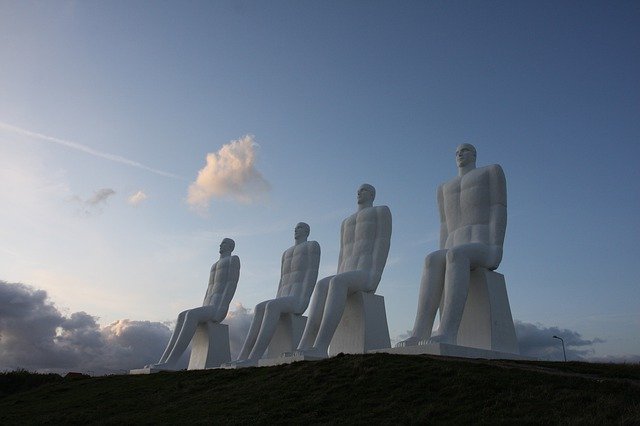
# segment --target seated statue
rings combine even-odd
[[[301,315],[307,308],[317,279],[320,257],[320,245],[315,241],[307,241],[310,231],[309,225],[301,222],[296,225],[294,232],[295,245],[283,252],[281,266],[281,277],[276,298],[259,303],[255,308],[254,315],[249,331],[237,361],[231,364],[239,367],[244,366],[256,366],[259,360],[264,354],[276,330],[281,314],[292,314]],[[297,345],[297,341],[292,344]]]
[[[357,191],[358,211],[344,220],[341,227],[341,238],[337,274],[324,278],[317,283],[312,297],[308,320],[302,338],[294,355],[300,355],[316,358],[327,358],[329,345],[341,320],[348,296],[357,291],[373,293],[379,284],[389,251],[392,223],[391,213],[387,206],[373,206],[375,195],[375,188],[368,184],[362,184]]]
[[[240,263],[238,256],[230,256],[235,247],[235,243],[232,239],[224,238],[220,245],[220,258],[211,268],[209,283],[202,307],[195,308],[181,312],[178,316],[174,330],[165,350],[158,363],[146,367],[161,370],[175,370],[177,362],[188,346],[196,331],[198,325],[209,321],[220,322],[225,319],[239,279]]]
[[[427,343],[443,343],[456,344],[463,313],[469,289],[471,271],[477,268],[497,269],[501,261],[507,220],[506,201],[506,182],[502,168],[496,164],[476,169],[476,148],[469,144],[461,144],[456,151],[458,176],[438,187],[437,196],[441,222],[440,239],[440,249],[428,255],[425,260],[419,294],[417,314],[411,337],[396,346],[400,347],[417,345],[420,341],[428,339]],[[441,320],[437,332],[431,336],[436,311],[441,308]]]

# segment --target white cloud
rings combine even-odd
[[[210,200],[214,197],[223,197],[227,196],[241,202],[248,203],[254,201],[259,198],[270,189],[270,185],[256,168],[256,150],[258,146],[251,135],[247,135],[239,139],[226,144],[216,153],[209,153],[206,157],[206,164],[198,173],[197,179],[189,186],[187,202],[193,207],[199,210],[206,210]]]
[[[135,193],[129,196],[128,199],[129,204],[136,206],[148,198],[148,196],[141,190],[140,190]]]

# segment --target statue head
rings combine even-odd
[[[310,233],[310,227],[307,223],[301,222],[299,222],[296,226],[294,230],[294,239],[297,240],[301,239],[306,240],[308,237]]]
[[[220,245],[219,252],[221,254],[225,253],[229,253],[230,254],[235,248],[235,241],[229,238],[224,238],[221,243]]]
[[[357,192],[357,201],[359,205],[366,204],[372,204],[375,198],[376,192],[375,188],[371,184],[363,183],[359,188]]]
[[[463,168],[469,165],[475,166],[476,159],[477,153],[476,149],[472,144],[465,143],[458,146],[456,150],[456,161],[458,168]]]

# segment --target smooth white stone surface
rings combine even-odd
[[[331,342],[329,349],[329,355],[334,356],[340,353],[361,354],[373,349],[390,348],[390,340],[384,302],[384,297],[370,293],[356,292],[348,296],[345,309],[341,320]]]
[[[486,291],[477,286],[471,286],[471,271],[478,269],[495,270],[501,262],[507,219],[507,203],[506,180],[502,168],[497,164],[476,168],[476,148],[469,144],[462,144],[455,149],[458,176],[438,186],[437,199],[441,224],[439,250],[430,253],[425,259],[419,293],[417,312],[411,337],[399,343],[399,347],[416,345],[420,340],[426,340],[430,343],[442,343],[462,345],[469,342],[488,349],[497,347],[518,353],[518,348],[511,332],[513,325],[506,291]],[[440,310],[440,323],[437,330],[431,334],[437,310]],[[462,330],[462,323],[465,310],[471,312],[467,321]],[[485,313],[489,312],[490,322],[485,321]],[[469,323],[477,320],[481,320],[479,325]]]
[[[342,221],[340,236],[340,252],[337,273],[322,279],[317,283],[311,300],[306,326],[297,351],[302,355],[325,358],[329,355],[329,347],[342,318],[349,294],[357,292],[374,293],[380,282],[389,251],[392,228],[392,217],[388,206],[373,206],[376,192],[372,185],[362,183],[357,192],[358,211]]]
[[[208,321],[209,322],[199,324],[195,334],[191,342],[191,352],[188,370],[194,370],[218,367],[223,363],[229,362],[231,358],[230,355],[229,334],[227,325]]]
[[[307,241],[310,231],[310,226],[303,222],[299,222],[294,229],[294,236],[295,244],[283,252],[281,264],[281,275],[276,298],[258,303],[254,310],[254,315],[249,330],[237,359],[233,363],[237,368],[256,366],[259,359],[269,352],[265,357],[276,357],[285,352],[291,352],[297,347],[307,321],[301,315],[307,308],[316,284],[321,252],[319,244],[315,241]]]
[[[503,275],[483,268],[477,268],[471,275],[469,292],[457,338],[457,345],[509,353],[519,353],[518,344]]]
[[[279,358],[284,352],[291,352],[295,350],[300,340],[308,317],[300,315],[283,313],[280,317],[276,330],[273,336],[263,359],[272,358]]]
[[[189,369],[212,367],[220,358],[224,362],[229,361],[227,354],[229,350],[228,331],[224,332],[220,328],[207,325],[221,322],[226,316],[239,279],[240,263],[239,257],[231,255],[235,247],[235,242],[229,238],[223,238],[219,249],[220,259],[211,266],[208,286],[202,306],[184,311],[178,314],[175,327],[163,354],[158,363],[145,366],[142,370],[176,371],[179,359],[192,341],[196,351],[191,354]],[[194,339],[197,334],[198,338]]]
[[[130,370],[129,374],[134,375],[140,375],[157,373],[163,371],[167,371],[165,370],[158,369],[147,367],[139,369],[134,369]]]
[[[528,360],[535,360],[532,358],[509,352],[493,351],[489,350],[442,343],[429,343],[431,344],[381,349],[369,351],[369,353],[383,353],[407,355],[417,355],[424,354],[446,356],[466,358],[495,359]]]

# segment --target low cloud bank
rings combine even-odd
[[[105,374],[124,373],[132,369],[157,362],[162,354],[172,332],[173,324],[123,319],[101,328],[94,317],[84,312],[75,312],[66,316],[48,299],[46,292],[20,283],[10,283],[0,280],[0,371],[22,368],[32,371],[47,371],[63,373],[69,371],[77,371],[94,374]],[[238,353],[248,330],[252,315],[239,303],[228,315],[224,323],[229,324],[232,358]],[[179,364],[180,368],[187,368],[189,354],[187,350]]]
[[[174,324],[157,322],[122,319],[101,328],[94,317],[83,311],[65,315],[49,300],[46,292],[21,283],[10,283],[0,280],[0,371],[22,368],[33,371],[49,371],[63,373],[69,371],[78,371],[95,374],[123,373],[158,361],[170,337]],[[617,362],[640,363],[640,355],[594,357],[593,345],[604,341],[598,338],[585,339],[576,331],[516,321],[515,325],[521,354],[544,360],[558,361],[563,359],[561,342],[551,336],[556,335],[564,339],[568,359],[598,362]],[[223,322],[229,326],[231,356],[234,360],[240,351],[254,314],[238,302],[230,311]],[[180,368],[187,368],[189,354],[187,350],[180,362]],[[393,344],[410,336],[408,331],[392,339]]]
[[[565,345],[567,360],[574,360],[591,361],[588,357],[594,353],[593,345],[605,341],[599,338],[590,339],[584,339],[578,332],[567,329],[563,329],[556,327],[546,327],[540,324],[534,324],[515,320],[515,326],[521,354],[544,360],[556,361],[563,360],[563,353],[562,344],[559,339],[554,339],[553,336],[557,336],[563,339]]]

